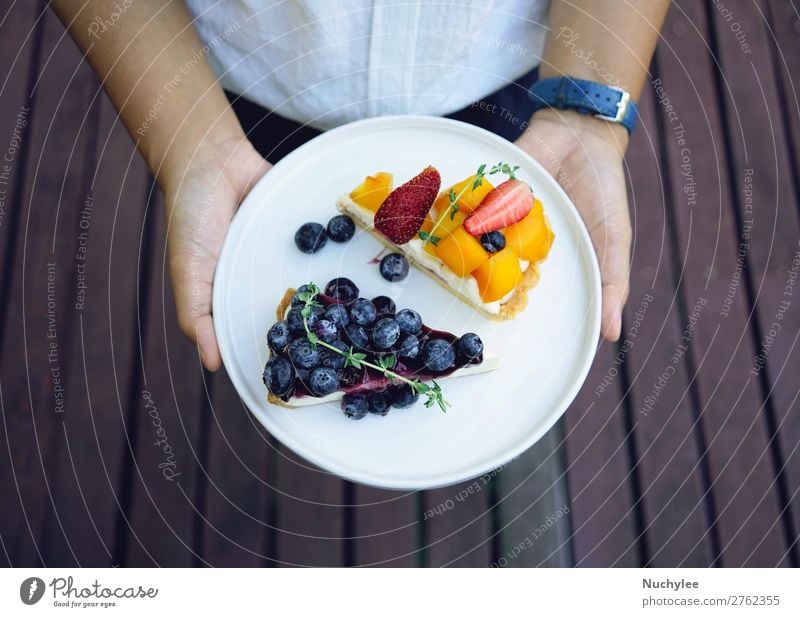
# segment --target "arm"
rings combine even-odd
[[[533,114],[528,130],[516,143],[542,163],[567,191],[580,211],[590,232],[600,265],[603,289],[602,308],[602,329],[604,337],[613,342],[620,337],[622,308],[627,298],[630,263],[631,231],[623,169],[623,156],[628,143],[628,133],[623,127],[572,111],[544,109]],[[649,63],[659,37],[659,32],[670,3],[666,0],[631,3],[613,0],[553,0],[549,16],[549,32],[540,69],[540,77],[569,76],[621,87],[629,92],[635,101],[641,94]]]
[[[96,19],[109,20],[115,5],[105,0],[69,1],[53,0],[52,7],[82,49],[164,193],[168,218],[169,258],[180,328],[196,343],[203,362],[212,371],[221,365],[211,318],[211,287],[214,269],[227,227],[241,199],[270,166],[252,149],[203,54],[202,47],[184,5],[181,1],[134,0],[105,31]]]

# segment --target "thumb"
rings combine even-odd
[[[621,333],[621,322],[622,310],[628,297],[629,287],[631,229],[624,209],[621,214],[613,212],[604,217],[595,225],[590,228],[590,233],[598,258],[601,275],[602,291],[601,334],[608,341],[617,341]]]
[[[179,265],[173,264],[172,276],[178,323],[180,329],[197,347],[198,354],[206,369],[213,372],[218,370],[221,366],[221,357],[215,333],[211,311],[211,286],[194,278]]]

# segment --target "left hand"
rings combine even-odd
[[[624,152],[628,142],[628,133],[624,127],[570,111],[544,109],[535,113],[526,132],[514,143],[542,164],[562,186],[574,202],[587,226],[599,261],[602,283],[602,309],[601,332],[608,341],[616,341],[620,338],[622,310],[629,292],[631,229],[623,164]]]
[[[215,371],[221,367],[221,359],[212,319],[212,287],[216,266],[229,225],[240,203],[254,185],[272,166],[261,157],[247,139],[241,136],[198,148],[184,174],[171,174],[165,180],[165,199],[169,223],[168,232],[169,265],[174,291],[179,328],[185,335],[197,344],[201,360],[208,370]]]

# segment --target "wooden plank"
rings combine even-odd
[[[800,183],[800,129],[800,65],[800,55],[795,52],[800,42],[800,7],[796,1],[790,2],[783,0],[761,0],[759,3],[767,21],[765,34],[770,51],[772,65],[770,73],[776,81],[779,95],[780,117],[784,130],[788,129],[785,140],[789,156],[789,162],[794,170],[793,177],[796,188]],[[795,188],[795,194],[800,193],[800,189]]]
[[[19,2],[11,5],[0,14],[0,56],[5,59],[3,72],[0,76],[0,129],[2,153],[4,157],[18,120],[18,114],[31,106],[29,98],[40,60],[44,20],[41,17],[45,7],[42,2]],[[21,162],[19,156],[23,152],[21,148],[11,154],[15,164]],[[26,139],[19,139],[21,146],[24,146]],[[6,219],[10,214],[9,209],[5,214]],[[0,224],[1,230],[7,221]],[[6,208],[10,208],[10,204],[6,203]]]
[[[736,169],[753,168],[754,229],[749,257],[757,318],[755,331],[757,356],[751,374],[758,379],[765,397],[769,395],[764,415],[772,442],[769,453],[777,478],[773,490],[777,490],[780,509],[786,508],[781,521],[785,544],[794,546],[788,555],[792,567],[800,567],[800,553],[796,544],[800,521],[800,419],[792,408],[798,392],[794,376],[800,372],[800,356],[797,352],[797,336],[800,331],[800,310],[792,282],[797,280],[800,256],[800,223],[798,217],[800,154],[800,106],[797,90],[800,67],[796,51],[800,42],[800,17],[796,3],[749,3],[738,10],[735,17],[746,25],[746,38],[730,36],[731,23],[715,20],[720,52],[719,60],[730,85],[738,115],[748,120],[733,128],[731,117],[728,123],[730,133],[742,135],[731,144]],[[746,42],[750,51],[740,79],[729,79],[743,53],[740,42]]]
[[[0,87],[0,145],[3,159],[9,157],[0,168],[0,253],[2,260],[0,271],[0,287],[8,293],[0,307],[0,344],[4,339],[3,333],[7,322],[8,301],[15,255],[20,236],[17,232],[23,219],[23,194],[32,122],[30,97],[38,65],[43,35],[43,20],[36,20],[43,9],[40,2],[15,3],[6,14],[0,27],[0,57],[10,59]],[[6,408],[2,390],[4,385],[11,386],[0,374],[0,409],[3,415],[3,429],[0,433],[0,470],[0,494],[5,495],[4,514],[0,519],[4,535],[0,561],[10,566],[16,565],[18,554],[10,554],[7,548],[14,539],[12,529],[4,525],[9,520],[25,521],[25,513],[20,502],[13,473],[14,465],[8,437],[16,432],[15,427],[9,431],[8,422],[19,421],[21,414]],[[18,33],[24,33],[27,37],[23,43]],[[25,563],[36,563],[34,556]],[[29,532],[24,526],[17,531]]]
[[[250,567],[270,565],[268,558],[272,550],[268,543],[272,535],[270,527],[276,521],[270,520],[271,506],[280,498],[275,489],[272,471],[275,466],[274,443],[246,408],[223,369],[213,376],[211,422],[209,429],[209,457],[203,480],[207,485],[204,512],[205,523],[204,528],[203,559],[215,567]]]
[[[709,566],[716,556],[715,510],[709,496],[705,496],[707,465],[701,454],[705,449],[702,427],[693,408],[697,394],[689,379],[695,368],[687,363],[684,346],[690,335],[689,311],[693,307],[679,283],[681,274],[674,268],[680,257],[675,254],[674,221],[672,195],[660,182],[658,155],[662,148],[660,139],[670,139],[668,121],[655,122],[662,106],[655,107],[653,88],[647,88],[640,104],[641,124],[626,158],[631,186],[631,208],[634,226],[630,297],[624,321],[623,355],[626,368],[628,406],[636,442],[636,469],[641,487],[641,506],[644,524],[642,541],[645,565],[673,568],[679,564],[696,567]],[[657,390],[659,401],[651,404],[650,399]],[[665,374],[669,386],[660,386]]]
[[[202,383],[202,370],[196,347],[181,335],[177,325],[171,286],[165,260],[165,212],[160,197],[150,201],[141,248],[141,260],[149,260],[149,266],[138,272],[145,284],[138,300],[142,351],[141,365],[136,367],[139,382],[131,410],[133,416],[131,440],[135,458],[130,487],[130,505],[126,513],[129,526],[127,543],[122,558],[125,566],[159,566],[172,567],[204,564],[200,552],[202,533],[200,519],[202,503],[197,500],[199,468],[205,466],[200,451],[208,420],[208,405]]]
[[[424,556],[419,544],[420,532],[418,510],[418,494],[382,490],[360,485],[352,485],[353,504],[350,509],[352,531],[346,535],[352,538],[353,565],[366,566],[404,567],[425,565]]]
[[[46,563],[55,566],[66,563],[72,552],[81,566],[107,566],[116,564],[113,554],[119,514],[119,486],[126,446],[124,438],[131,383],[138,347],[134,334],[136,319],[136,262],[149,174],[111,106],[100,90],[94,90],[98,100],[86,111],[89,117],[100,117],[100,125],[94,140],[92,161],[88,183],[91,187],[81,204],[70,205],[81,212],[77,227],[66,232],[78,239],[82,252],[74,257],[71,272],[73,294],[70,308],[75,317],[70,326],[75,329],[76,344],[70,350],[65,400],[70,411],[59,439],[63,440],[64,455],[56,470],[53,498],[60,517],[50,520],[49,542],[45,549]]]
[[[566,465],[564,424],[561,420],[529,450],[506,466],[495,471],[492,481],[497,484],[500,545],[499,555],[494,556],[492,564],[501,567],[569,567],[574,565],[572,551],[572,531],[570,525],[570,508]]]
[[[21,214],[12,256],[7,263],[11,271],[6,299],[0,377],[3,389],[5,450],[12,461],[0,471],[0,486],[19,502],[0,512],[0,522],[10,562],[16,566],[43,565],[42,548],[47,540],[47,520],[58,515],[50,502],[55,470],[65,455],[58,446],[68,412],[61,397],[66,372],[72,369],[66,363],[73,339],[70,327],[71,271],[78,207],[86,195],[86,155],[91,146],[86,132],[81,132],[74,120],[86,111],[92,76],[70,41],[57,43],[64,29],[50,13],[45,17],[43,47],[50,61],[43,67],[31,107],[27,139],[27,172],[19,202],[14,204]]]
[[[771,1],[764,3],[768,18],[771,49],[775,77],[779,91],[780,115],[784,130],[788,129],[785,138],[789,163],[792,167],[791,177],[794,181],[795,210],[800,190],[800,95],[797,90],[800,79],[800,55],[793,53],[800,39],[800,10],[796,3]],[[793,376],[797,374],[798,357],[797,340],[784,333],[776,343],[776,349],[770,352],[772,369],[768,373],[775,382],[783,382],[772,394],[775,408],[778,412],[779,439],[783,450],[788,480],[787,492],[792,504],[790,510],[796,536],[800,527],[800,506],[798,502],[800,488],[796,471],[800,465],[800,440],[796,437],[800,432],[800,416],[797,412],[796,400],[791,394]],[[800,329],[797,324],[797,301],[795,297],[791,311],[791,318],[786,325],[782,326],[784,331],[798,333]],[[785,295],[781,300],[793,300]]]
[[[717,112],[722,104],[714,87],[714,69],[704,41],[709,32],[702,4],[680,1],[680,10],[671,11],[664,30],[665,45],[658,50],[659,74],[680,121],[671,124],[672,134],[666,139],[670,186],[678,202],[674,204],[687,298],[692,306],[702,300],[706,303],[698,317],[689,351],[695,366],[702,425],[707,438],[711,488],[717,508],[721,555],[716,565],[733,566],[782,565],[785,549],[779,525],[779,508],[774,491],[764,495],[764,487],[771,486],[774,478],[766,452],[769,438],[762,417],[762,399],[758,385],[748,376],[754,351],[750,334],[746,291],[740,283],[745,267],[737,267],[738,243],[747,240],[739,235],[733,210],[732,186],[738,186],[742,179],[738,171],[727,168],[728,155],[721,140],[725,129]]]
[[[574,560],[576,566],[599,567],[635,567],[641,565],[641,552],[637,541],[640,535],[634,503],[639,497],[634,493],[630,473],[632,464],[628,452],[631,427],[624,425],[624,406],[621,400],[623,389],[620,384],[619,369],[615,362],[617,346],[602,342],[586,382],[565,416],[566,451]]]
[[[278,461],[277,480],[278,492],[282,497],[278,506],[275,534],[275,559],[278,566],[335,566],[346,565],[347,543],[344,539],[347,535],[345,512],[346,508],[344,482],[337,477],[316,468],[281,445],[278,449]]]
[[[492,563],[495,543],[492,537],[492,513],[495,472],[490,472],[481,477],[452,486],[423,493],[424,508],[420,525],[424,527],[424,538],[425,564],[432,567],[485,567]]]

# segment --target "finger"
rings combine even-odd
[[[598,257],[601,274],[602,292],[601,327],[602,336],[607,340],[613,342],[619,339],[621,332],[621,320],[623,308],[628,296],[629,288],[630,258],[630,226],[625,222],[616,225],[604,222],[590,232]]]
[[[185,277],[180,269],[176,269],[173,273],[177,319],[180,330],[197,346],[198,354],[204,366],[210,371],[217,371],[221,365],[221,358],[211,315],[210,286],[194,283],[194,288],[190,277]]]
[[[208,315],[203,315],[195,320],[196,332],[196,339],[202,363],[208,371],[215,372],[221,367],[221,357],[215,333],[212,316]]]
[[[208,314],[188,318],[178,309],[178,319],[180,328],[184,335],[188,338],[197,346],[198,354],[205,368],[212,372],[217,371],[221,366],[221,357],[215,333],[212,316]]]

